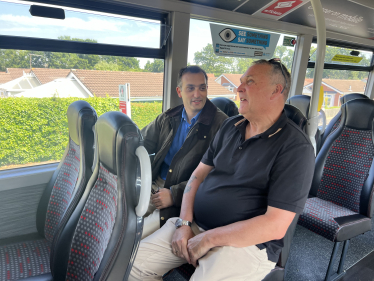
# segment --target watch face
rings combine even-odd
[[[178,228],[182,226],[182,219],[179,218],[179,220],[178,218],[175,224],[176,228]]]

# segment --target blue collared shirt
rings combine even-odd
[[[160,177],[165,180],[172,160],[175,155],[179,150],[182,146],[187,136],[190,129],[191,129],[198,119],[201,112],[201,111],[197,113],[197,115],[191,119],[191,123],[190,125],[187,121],[187,114],[185,110],[184,108],[182,114],[181,122],[179,126],[170,148],[161,166],[161,168]]]

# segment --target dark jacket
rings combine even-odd
[[[222,123],[228,117],[207,99],[206,103],[196,123],[190,130],[180,150],[177,152],[172,160],[165,182],[165,188],[170,188],[173,198],[174,206],[160,210],[161,226],[165,223],[168,218],[179,216],[184,191],[186,184],[192,173],[198,165],[201,159]],[[141,130],[144,140],[144,145],[150,155],[156,153],[152,163],[152,180],[156,180],[160,173],[161,166],[170,148],[181,121],[182,111],[185,106],[181,105],[168,110],[160,115],[153,121]]]

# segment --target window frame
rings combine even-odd
[[[98,55],[119,56],[163,59],[165,60],[165,48],[161,41],[159,45],[163,48],[153,48],[126,46],[99,43],[81,42],[69,41],[54,39],[37,38],[33,37],[16,36],[0,35],[0,49],[13,49],[39,51],[62,52],[69,53],[92,54]],[[61,7],[81,9],[88,11],[104,12],[110,14],[137,17],[154,20],[160,20],[160,24],[166,24],[168,13],[147,9],[141,9],[128,4],[106,3],[89,0],[71,2],[64,0],[59,1],[53,0],[40,0],[38,3],[53,5]],[[161,26],[160,32],[161,36],[165,32]],[[36,4],[35,1],[25,0],[31,4]],[[160,41],[164,39],[160,36]]]
[[[160,28],[160,48],[152,48],[127,46],[98,43],[82,42],[19,36],[0,35],[0,49],[8,49],[55,52],[114,56],[135,57],[158,59],[162,59],[165,61],[167,55],[166,48],[162,41],[166,38],[161,35],[166,32],[162,25]],[[120,15],[145,18],[143,19],[160,20],[161,25],[168,22],[169,13],[146,9],[140,9],[128,4],[105,3],[88,0],[73,2],[64,0],[60,1],[51,0],[42,0],[37,2],[40,3],[69,8],[75,8],[87,11],[97,11],[115,15]],[[38,182],[36,177],[35,183],[44,184],[49,175],[57,166],[60,161],[56,163],[34,163],[35,165],[13,168],[4,170],[0,170],[0,184],[7,183],[9,189],[16,188],[29,185],[30,182],[25,178],[20,179],[20,182],[12,182],[29,171],[31,175],[38,175],[41,171],[43,174],[47,168],[47,175],[42,182]],[[26,0],[30,5],[37,4],[35,1]]]

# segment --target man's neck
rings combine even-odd
[[[281,114],[280,112],[279,114],[275,115],[271,115],[261,116],[261,118],[245,118],[250,122],[247,124],[246,131],[246,140],[252,137],[263,133],[276,123],[276,121],[280,118]]]

